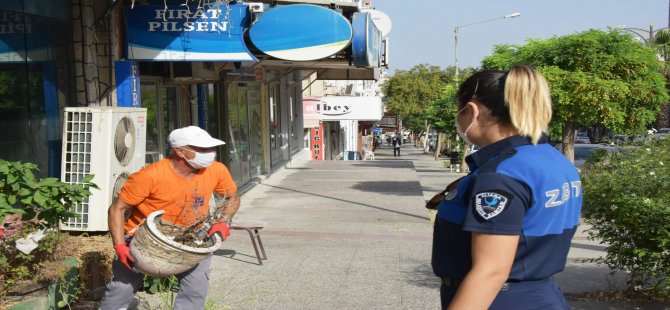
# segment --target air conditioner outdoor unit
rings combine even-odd
[[[74,206],[73,211],[80,215],[61,222],[60,229],[75,231],[108,231],[107,214],[108,208],[122,187],[129,175],[141,169],[145,163],[146,125],[146,117],[147,113],[145,108],[106,107],[83,107],[71,108],[65,108],[64,118],[61,181],[68,183],[78,183],[87,175],[94,174],[93,181],[100,189],[91,189],[92,195],[82,202]]]

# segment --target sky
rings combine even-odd
[[[490,55],[495,45],[508,43],[523,45],[528,38],[543,39],[595,29],[607,30],[608,26],[615,26],[648,29],[651,22],[655,29],[668,27],[669,11],[669,0],[470,0],[372,0],[372,6],[390,17],[393,26],[389,34],[390,48],[389,57],[390,71],[410,69],[414,65],[423,63],[445,67],[454,65],[454,27],[504,16],[515,12],[522,13],[518,18],[500,19],[479,24],[461,27],[458,36],[458,64],[461,68],[469,66],[477,68],[484,57]]]

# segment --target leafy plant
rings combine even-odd
[[[82,290],[80,286],[78,269],[76,268],[78,264],[77,260],[73,258],[69,258],[65,260],[65,265],[69,267],[69,270],[61,275],[56,283],[52,284],[49,289],[54,302],[57,309],[62,309],[66,307],[72,309],[71,305],[75,302],[80,295]]]
[[[90,188],[98,188],[92,181],[94,175],[88,175],[75,185],[62,182],[55,178],[38,179],[33,172],[38,169],[34,163],[10,162],[0,159],[0,222],[3,222],[6,216],[20,213],[22,221],[35,221],[39,227],[56,228],[60,220],[78,215],[71,211],[72,206],[82,201],[91,195]]]
[[[78,215],[71,211],[73,205],[83,201],[91,194],[90,187],[97,188],[95,184],[91,182],[93,175],[86,176],[79,184],[69,184],[62,182],[55,178],[38,179],[33,172],[38,169],[34,163],[11,162],[0,159],[0,224],[9,216],[13,217],[10,228],[0,240],[0,299],[11,289],[17,289],[17,285],[26,284],[47,283],[57,280],[65,271],[66,266],[54,255],[54,251],[68,236],[57,230],[59,221]],[[38,230],[46,228],[45,237],[39,241],[37,248],[28,254],[18,251],[14,245],[16,240]],[[67,305],[73,300],[74,296],[70,293],[65,301]]]
[[[590,232],[591,237],[601,240],[608,245],[606,258],[600,260],[613,269],[628,270],[630,274],[629,286],[634,290],[651,292],[670,297],[670,223],[670,148],[670,139],[661,139],[637,148],[631,148],[612,154],[600,154],[600,160],[592,161],[584,166],[583,177],[584,208],[583,213],[587,223],[593,226]]]
[[[154,277],[145,275],[143,280],[142,289],[150,294],[160,294],[161,304],[160,309],[174,309],[174,302],[176,295],[176,293],[179,289],[179,280],[176,276],[162,277]]]

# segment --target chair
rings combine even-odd
[[[231,224],[230,228],[234,230],[244,230],[248,232],[252,242],[259,264],[259,265],[263,265],[262,260],[267,260],[267,256],[260,238],[259,230],[263,229],[268,223],[261,221],[247,221],[241,220],[239,221],[235,221]]]
[[[364,151],[364,155],[363,159],[366,160],[374,160],[375,158],[374,152],[366,148],[364,148],[363,151]]]

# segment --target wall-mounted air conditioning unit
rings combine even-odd
[[[91,189],[92,194],[83,202],[73,206],[73,211],[79,215],[62,222],[60,226],[62,230],[81,231],[108,231],[107,214],[108,208],[122,187],[129,175],[141,169],[145,163],[146,125],[146,108],[100,107],[78,107],[76,108],[65,108],[64,119],[61,181],[68,183],[78,183],[87,175],[94,174],[93,182],[98,185],[99,189]]]

